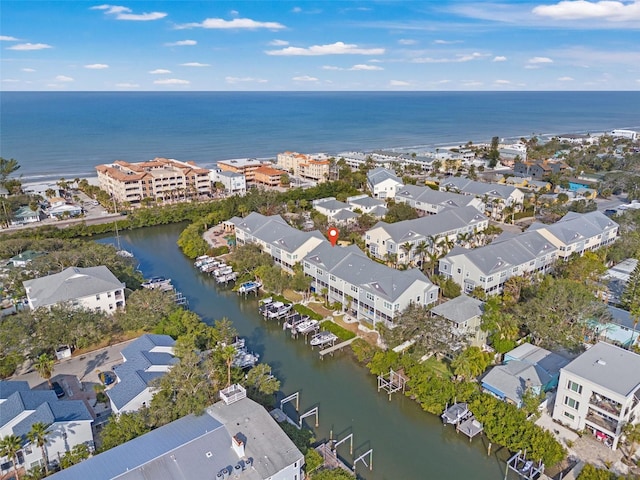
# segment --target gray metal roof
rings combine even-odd
[[[528,387],[541,387],[549,382],[552,378],[541,367],[520,361],[512,361],[507,364],[493,367],[482,379],[483,386],[487,386],[504,394],[508,398],[519,404],[523,395]]]
[[[151,386],[153,380],[164,375],[164,372],[148,371],[152,366],[170,366],[175,364],[179,361],[171,354],[164,352],[150,352],[155,347],[171,347],[175,345],[175,341],[169,335],[145,334],[137,339],[122,350],[121,354],[126,361],[113,369],[117,376],[119,381],[105,392],[117,409],[121,409],[142,392]]]
[[[550,375],[557,375],[562,367],[570,363],[566,358],[553,352],[529,343],[524,343],[505,354],[505,359],[514,359],[534,365],[538,365]]]
[[[51,478],[58,480],[88,479],[99,480],[121,479],[126,480],[147,480],[152,479],[173,480],[196,479],[215,479],[218,472],[227,467],[233,468],[242,461],[232,448],[232,436],[239,434],[245,438],[245,459],[251,458],[252,466],[244,464],[244,468],[234,470],[233,478],[248,480],[267,479],[297,461],[302,462],[304,457],[262,406],[246,398],[229,405],[219,402],[208,409],[200,416],[188,415],[157,429],[55,474]]]
[[[236,228],[249,232],[248,233],[264,242],[268,243],[284,250],[287,252],[292,253],[305,243],[311,238],[325,239],[319,231],[305,232],[298,230],[285,222],[279,215],[270,216],[266,216],[253,212],[236,224]]]
[[[350,210],[343,209],[330,216],[331,219],[336,220],[348,220],[354,218],[358,218],[359,216],[360,215],[350,211]]]
[[[487,217],[474,207],[463,207],[461,208],[453,208],[447,209],[437,214],[410,220],[407,220],[394,223],[378,222],[370,231],[377,229],[382,227],[392,240],[398,244],[419,239],[424,239],[430,236],[441,235],[447,232],[469,226],[473,226],[488,221]]]
[[[357,207],[365,207],[384,206],[386,205],[384,201],[367,196],[364,197],[351,200],[349,200],[348,203]]]
[[[478,317],[482,315],[484,311],[484,302],[463,294],[457,297],[432,308],[431,311],[434,314],[445,318],[456,323],[463,323],[475,317]]]
[[[350,209],[350,204],[333,199],[328,199],[328,200],[316,203],[314,208],[319,208],[317,207],[323,208],[329,210],[333,210]]]
[[[618,227],[618,224],[602,213],[598,211],[583,214],[572,212],[567,213],[564,217],[554,224],[548,225],[537,223],[531,225],[528,230],[538,230],[544,228],[564,244],[570,244],[582,241],[586,239],[591,238],[610,230]]]
[[[606,389],[626,397],[640,386],[640,355],[634,353],[619,347],[600,341],[563,368],[563,370],[589,381]]]
[[[396,176],[394,172],[388,169],[381,167],[377,167],[367,172],[367,180],[369,184],[374,186],[383,182],[386,180],[391,179],[395,181],[400,184],[403,183],[401,179]]]
[[[441,182],[440,187],[441,189],[445,189],[448,187],[470,195],[482,196],[486,195],[490,197],[496,197],[504,199],[508,198],[518,189],[514,187],[506,185],[485,183],[471,180],[464,177],[451,177]]]
[[[467,206],[471,202],[475,200],[466,195],[443,191],[434,190],[428,187],[425,187],[413,185],[404,185],[396,194],[396,198],[404,198],[408,200],[436,205],[452,206],[457,207]]]
[[[106,266],[86,267],[70,267],[59,273],[23,282],[29,298],[35,308],[52,305],[107,292],[115,289],[124,288],[124,284],[117,279]]]

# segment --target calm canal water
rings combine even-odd
[[[139,267],[146,277],[160,275],[171,278],[176,288],[188,297],[191,309],[199,314],[208,324],[225,316],[232,320],[240,335],[247,338],[248,347],[261,355],[261,360],[271,365],[282,384],[280,389],[287,395],[299,390],[301,412],[319,405],[320,425],[315,434],[318,439],[329,438],[330,430],[340,439],[353,431],[355,456],[373,448],[373,468],[371,472],[359,462],[358,473],[367,480],[418,480],[427,479],[450,480],[495,480],[503,478],[505,452],[499,451],[487,456],[487,438],[477,438],[471,443],[450,426],[445,428],[438,417],[423,412],[418,404],[400,394],[395,394],[389,402],[387,395],[377,392],[376,378],[342,352],[323,360],[300,339],[294,340],[275,322],[266,322],[258,315],[256,298],[242,299],[228,289],[219,289],[211,278],[197,271],[175,244],[183,225],[168,225],[121,233],[122,246],[133,252],[140,263]],[[348,442],[339,447],[339,454],[351,464]],[[106,238],[101,243],[114,243],[113,239]]]

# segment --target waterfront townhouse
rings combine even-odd
[[[54,474],[52,480],[129,480],[152,479],[175,480],[194,479],[291,480],[301,480],[303,476],[304,456],[270,415],[266,409],[246,396],[246,391],[241,385],[233,385],[219,392],[222,400],[209,407],[200,415],[188,415]]]
[[[487,338],[487,333],[481,329],[481,318],[484,312],[484,302],[469,296],[463,294],[455,298],[447,301],[430,309],[430,314],[435,317],[441,317],[446,319],[451,322],[451,327],[452,339],[451,344],[454,351],[464,347],[466,345],[478,347],[482,348],[486,344]]]
[[[482,199],[486,206],[487,211],[495,218],[501,218],[504,208],[509,207],[516,211],[522,208],[524,199],[524,193],[520,190],[511,186],[486,183],[475,181],[462,177],[450,177],[440,182],[440,191],[450,191],[472,196]]]
[[[418,263],[422,260],[421,256],[427,253],[418,251],[416,247],[424,241],[431,252],[444,249],[458,241],[472,242],[474,235],[488,227],[489,219],[473,206],[445,210],[432,216],[392,223],[378,222],[375,226],[365,233],[365,243],[371,255],[376,258],[387,260],[392,256],[400,264]],[[411,248],[407,249],[410,244]]]
[[[424,187],[413,185],[405,185],[397,191],[395,198],[396,203],[404,203],[417,210],[420,215],[430,214],[431,215],[439,213],[448,208],[457,208],[471,206],[484,213],[486,207],[482,200],[476,197],[449,192],[434,190],[428,187]]]
[[[293,272],[293,266],[302,261],[303,257],[326,239],[319,231],[304,232],[291,227],[280,215],[266,216],[253,212],[244,218],[235,217],[229,220],[235,227],[236,240],[238,245],[253,243],[257,244],[265,253],[269,254],[280,267],[289,272]]]
[[[396,193],[403,185],[402,180],[396,176],[394,172],[385,168],[378,167],[367,172],[367,186],[369,190],[374,198],[380,198],[384,199],[389,198],[394,198]]]
[[[553,419],[560,422],[577,431],[587,431],[597,439],[614,449],[618,447],[623,428],[629,422],[636,424],[640,419],[640,355],[605,342],[599,342],[561,369],[559,382],[553,412]]]
[[[125,284],[119,281],[106,266],[87,267],[70,267],[58,273],[30,280],[23,282],[29,306],[33,310],[42,307],[50,307],[55,305],[66,304],[77,307],[113,314],[117,309],[125,307]]]
[[[160,202],[185,201],[202,196],[209,196],[212,191],[209,175],[209,170],[197,167],[193,162],[184,162],[173,159],[157,158],[148,162],[131,163],[123,161],[117,161],[111,164],[100,165],[96,167],[100,189],[112,195],[116,202],[127,203],[133,207],[139,207],[143,199],[147,198]]]
[[[363,213],[371,215],[376,218],[381,218],[385,216],[387,212],[386,203],[382,200],[373,198],[365,194],[348,197],[345,201],[352,207],[352,211],[359,210]]]
[[[530,275],[538,272],[545,273],[549,270],[558,257],[558,249],[547,239],[538,232],[532,231],[513,236],[504,235],[490,244],[470,250],[462,247],[456,247],[439,261],[439,273],[444,276],[450,278],[458,284],[465,293],[470,293],[477,287],[481,288],[486,294],[497,294],[502,292],[505,282],[510,278],[516,276]]]
[[[271,162],[264,161],[253,158],[243,159],[222,160],[217,162],[217,167],[221,170],[244,175],[247,184],[252,184],[254,181],[254,174],[255,170],[265,165],[272,166]]]
[[[559,257],[565,259],[574,253],[581,255],[586,251],[592,251],[604,246],[609,245],[614,242],[617,236],[619,225],[601,212],[594,211],[582,214],[574,212],[570,212],[557,222],[550,225],[546,225],[539,223],[532,224],[527,231],[537,231],[557,247]]]
[[[117,377],[117,383],[105,392],[109,398],[112,411],[117,414],[124,412],[132,412],[149,405],[155,391],[154,380],[164,375],[179,360],[174,355],[175,340],[167,335],[145,334],[138,338],[121,351],[123,362],[112,369]]]
[[[424,274],[417,269],[399,271],[380,264],[370,259],[354,245],[346,247],[332,247],[328,241],[324,241],[305,257],[303,263],[304,273],[312,278],[312,290],[320,294],[326,295],[330,303],[340,302],[343,309],[358,319],[362,319],[375,325],[380,322],[390,326],[396,317],[412,303],[421,306],[427,306],[436,302],[438,297],[438,287],[432,284]]]
[[[295,176],[300,177],[320,183],[327,181],[330,169],[330,159],[327,155],[322,153],[314,154],[303,154],[295,152],[285,152],[277,155],[277,166],[282,169],[294,174]]]
[[[329,222],[336,225],[340,225],[353,223],[358,219],[358,214],[354,213],[351,205],[347,203],[338,201],[333,196],[321,199],[315,200],[312,203],[314,209],[321,214],[326,216]]]
[[[92,430],[93,419],[83,400],[59,400],[54,390],[31,390],[27,381],[0,381],[0,439],[13,434],[20,437],[22,443],[18,455],[18,468],[22,467],[26,470],[44,465],[45,460],[42,455],[42,449],[26,438],[34,423],[41,422],[48,425],[45,449],[49,462],[57,460],[74,446],[84,444],[93,450],[94,442]],[[13,459],[0,457],[0,477],[13,470]]]
[[[253,184],[272,188],[282,186],[282,177],[288,173],[284,171],[279,169],[272,168],[271,166],[264,165],[253,170]]]

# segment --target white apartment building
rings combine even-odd
[[[279,215],[265,216],[253,211],[245,218],[234,217],[229,220],[235,227],[236,240],[238,245],[253,243],[259,245],[261,249],[272,257],[277,264],[286,271],[293,272],[293,266],[298,263],[312,250],[326,239],[319,231],[305,232],[296,229],[287,224],[285,220]]]
[[[449,177],[440,183],[440,190],[453,192],[476,197],[482,200],[486,205],[486,210],[495,218],[500,218],[505,207],[513,207],[516,212],[522,208],[524,200],[524,193],[517,188],[505,185],[485,183],[468,179],[463,177]]]
[[[77,307],[103,312],[109,314],[114,313],[117,309],[125,307],[125,284],[119,281],[106,266],[87,267],[70,267],[58,273],[22,282],[27,295],[29,307],[33,310],[42,307],[50,307],[54,305],[67,304]]]
[[[313,278],[312,289],[319,294],[326,294],[330,303],[339,302],[349,314],[372,323],[383,322],[387,325],[392,324],[395,318],[412,303],[423,306],[431,305],[438,300],[438,287],[432,284],[424,274],[417,269],[399,271],[380,264],[370,259],[354,245],[346,247],[332,247],[327,241],[323,241],[303,259],[304,273]]]
[[[464,293],[471,293],[477,286],[489,294],[497,294],[502,292],[505,282],[511,277],[537,273],[546,273],[551,267],[558,257],[558,249],[548,240],[538,232],[532,231],[513,236],[505,235],[488,245],[472,249],[456,247],[439,261],[439,273],[454,280],[462,289]]]
[[[439,213],[446,209],[470,206],[474,207],[484,214],[486,207],[482,199],[467,195],[450,192],[434,190],[428,187],[412,185],[405,185],[398,190],[395,197],[396,203],[404,203],[417,210],[420,215],[431,215]]]
[[[637,423],[640,419],[640,355],[604,342],[599,342],[560,370],[560,375],[553,413],[553,419],[558,421],[577,431],[586,430],[598,440],[615,450],[618,446],[624,425],[630,422]]]
[[[247,192],[246,180],[244,174],[218,169],[211,171],[210,176],[211,182],[214,183],[218,182],[224,185],[225,191],[226,192],[233,195],[243,195]]]
[[[416,246],[425,241],[431,252],[439,249],[438,244],[443,241],[457,242],[462,234],[470,241],[475,233],[484,230],[488,227],[489,219],[473,206],[448,209],[432,216],[425,217],[393,223],[379,222],[371,229],[365,233],[365,243],[372,257],[387,260],[389,255],[396,255],[397,264],[419,263],[420,259],[420,253],[416,251]],[[404,245],[411,244],[411,249],[407,252]]]
[[[369,190],[374,198],[379,198],[383,199],[395,197],[396,193],[403,185],[402,180],[396,176],[394,172],[385,168],[378,167],[367,172],[367,185]]]
[[[532,224],[527,231],[537,231],[558,248],[558,257],[566,259],[574,253],[581,255],[586,251],[592,251],[604,246],[610,245],[617,237],[619,225],[601,212],[595,211],[583,214],[572,212],[567,213],[564,217],[554,224],[548,225],[537,223]]]

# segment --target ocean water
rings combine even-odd
[[[640,92],[238,92],[3,92],[0,96],[0,156],[18,160],[23,181],[95,176],[95,165],[121,160],[139,162],[159,156],[194,161],[209,168],[219,160],[250,157],[271,158],[284,150],[336,153],[340,151],[411,147],[418,151],[428,146],[487,141],[493,136],[508,138],[541,134],[608,131],[614,128],[640,128]]]

